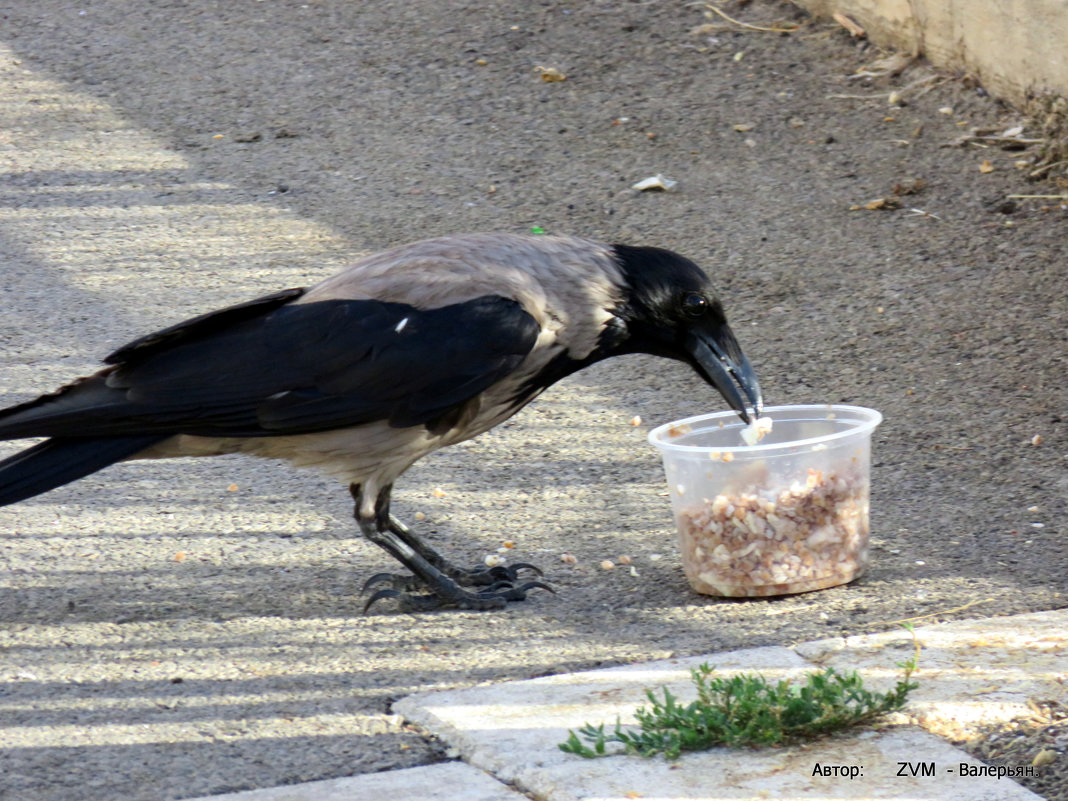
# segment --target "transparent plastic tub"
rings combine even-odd
[[[824,404],[765,408],[764,415],[773,419],[773,429],[754,445],[745,445],[740,432],[746,427],[733,411],[697,416],[660,426],[650,431],[649,440],[662,454],[687,578],[696,592],[718,596],[749,597],[801,593],[847,583],[863,574],[869,559],[869,498],[871,434],[882,419],[880,412],[862,407]]]

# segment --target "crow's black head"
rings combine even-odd
[[[722,305],[714,293],[704,272],[693,262],[671,251],[658,248],[614,245],[613,250],[630,289],[617,313],[627,329],[627,338],[616,351],[654,354],[687,362],[709,383],[717,389],[734,410],[745,420],[759,416],[762,408],[762,396],[756,375],[727,323]],[[745,400],[752,406],[752,416]]]

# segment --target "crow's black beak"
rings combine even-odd
[[[724,324],[712,333],[693,331],[688,338],[687,348],[694,367],[707,382],[716,388],[728,403],[747,424],[761,416],[763,404],[762,394],[755,371],[739,345],[733,332]],[[746,399],[751,406],[751,411],[747,408]]]

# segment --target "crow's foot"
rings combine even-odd
[[[470,587],[479,587],[489,591],[512,585],[518,581],[520,571],[529,570],[539,577],[543,575],[542,571],[535,566],[527,563],[517,563],[509,566],[500,565],[489,568],[480,568],[472,570],[465,570],[448,565],[442,572],[461,586]],[[414,575],[396,574],[385,572],[370,577],[362,587],[361,594],[366,594],[375,584],[387,584],[393,589],[404,592],[425,589],[428,583]]]
[[[388,598],[397,600],[401,612],[421,612],[442,609],[459,609],[477,611],[487,611],[503,608],[507,602],[524,600],[527,592],[536,588],[554,592],[548,585],[537,581],[531,581],[520,585],[514,586],[504,582],[479,592],[465,590],[454,584],[450,586],[439,583],[430,594],[416,594],[391,588],[378,590],[370,597],[364,607],[365,613],[377,601]]]
[[[363,586],[364,593],[382,583],[386,586],[374,592],[363,607],[365,612],[378,601],[387,598],[396,599],[402,611],[415,612],[451,608],[482,611],[502,608],[506,603],[525,599],[527,592],[533,589],[553,591],[548,585],[536,580],[518,584],[520,571],[530,570],[540,577],[542,572],[532,565],[521,563],[465,570],[456,567],[426,544],[407,527],[389,513],[390,485],[380,489],[375,499],[373,516],[365,513],[364,495],[361,485],[354,484],[349,488],[356,502],[355,517],[365,537],[395,558],[411,572],[412,576],[381,573],[371,577]]]

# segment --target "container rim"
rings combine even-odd
[[[851,413],[862,418],[857,425],[825,435],[786,442],[751,445],[742,444],[735,446],[705,446],[689,445],[664,439],[667,430],[681,426],[732,418],[741,423],[735,411],[727,411],[693,416],[661,425],[651,430],[647,438],[649,443],[663,451],[698,453],[728,452],[735,453],[769,453],[826,443],[843,438],[871,432],[882,422],[883,416],[879,411],[865,407],[841,404],[803,404],[766,407],[762,415],[775,418],[776,413],[805,412],[819,411],[824,416],[828,414]],[[820,419],[810,415],[807,419]]]

